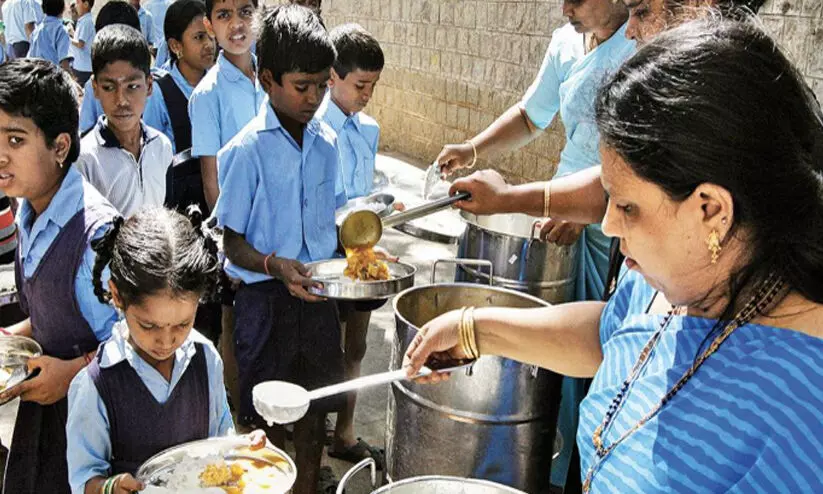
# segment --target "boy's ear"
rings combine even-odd
[[[208,16],[205,16],[203,20],[204,24],[204,25],[209,36],[216,39],[216,35],[214,31],[213,26]]]
[[[94,95],[95,98],[99,101],[100,99],[98,95],[98,86],[97,84],[95,74],[91,76],[92,87]]]
[[[62,133],[55,137],[54,144],[54,149],[56,156],[56,161],[64,166],[71,166],[71,163],[65,163],[68,154],[71,146],[71,136],[67,133]]]
[[[150,73],[147,77],[147,96],[151,96],[153,89],[153,78]]]
[[[328,83],[329,88],[334,87],[334,86],[338,81],[342,81],[343,79],[338,74],[333,67],[332,67],[330,71],[330,77]]]
[[[275,83],[273,76],[270,69],[262,69],[259,74],[259,80],[265,92],[268,93],[270,92],[271,88]]]

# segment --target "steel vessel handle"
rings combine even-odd
[[[467,192],[460,192],[455,195],[443,198],[412,208],[400,213],[394,214],[382,219],[382,224],[383,228],[388,228],[426,216],[445,208],[460,200],[466,200],[471,198],[471,194]]]
[[[445,263],[458,265],[477,266],[484,266],[489,268],[489,286],[493,285],[493,266],[492,262],[488,260],[472,259],[459,258],[447,259],[438,259],[434,261],[432,267],[431,284],[435,284],[436,280],[436,273],[437,265],[441,263]]]
[[[366,468],[370,468],[371,478],[371,484],[372,488],[378,488],[377,475],[377,470],[375,460],[372,458],[365,458],[345,473],[339,482],[336,490],[336,494],[343,494],[348,483],[355,474]]]

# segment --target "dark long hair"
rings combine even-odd
[[[110,265],[111,279],[119,294],[125,308],[134,303],[140,303],[143,297],[169,290],[176,295],[194,293],[202,297],[210,295],[215,288],[219,271],[216,242],[204,229],[202,216],[197,206],[190,206],[188,218],[172,210],[160,207],[144,207],[126,221],[121,217],[116,218],[111,228],[104,237],[94,243],[93,247],[97,255],[93,271],[94,294],[105,304],[112,297],[102,284],[102,274],[105,267]]]
[[[745,227],[747,235],[747,262],[730,279],[730,301],[720,322],[730,319],[744,290],[771,272],[781,275],[789,286],[808,299],[823,304],[823,207],[821,173],[823,166],[823,115],[799,72],[756,22],[706,19],[689,23],[658,36],[622,66],[600,92],[596,103],[596,116],[603,143],[617,152],[638,176],[661,187],[675,201],[685,200],[701,183],[714,183],[728,190],[733,197],[734,221],[731,232]]]

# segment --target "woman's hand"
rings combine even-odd
[[[250,450],[258,450],[264,448],[266,445],[267,439],[266,435],[264,431],[260,429],[257,429],[246,435],[250,443]]]
[[[20,384],[7,393],[3,393],[0,397],[12,399],[18,396],[24,401],[31,401],[43,405],[50,405],[66,397],[71,381],[82,366],[73,360],[64,360],[47,356],[33,358],[28,361],[28,369],[30,373],[39,368],[39,374],[35,377]]]
[[[448,175],[454,172],[455,170],[469,166],[474,158],[474,152],[470,143],[464,143],[462,144],[452,144],[444,146],[435,161],[440,165],[442,175]]]
[[[492,214],[510,212],[511,205],[507,195],[511,187],[498,172],[491,170],[481,170],[461,179],[456,180],[450,187],[449,194],[453,195],[459,192],[469,192],[472,196],[470,200],[455,202],[455,207],[476,214]]]
[[[586,225],[559,220],[554,220],[550,218],[543,222],[538,222],[537,225],[541,228],[539,236],[539,240],[560,245],[570,245],[577,241]]]
[[[113,482],[113,494],[130,494],[134,492],[139,492],[145,488],[142,482],[138,482],[132,475],[127,473],[118,475]]]
[[[399,261],[399,257],[392,254],[387,250],[383,247],[375,246],[373,249],[376,258],[384,261],[395,262]]]
[[[409,377],[416,375],[432,355],[441,360],[459,360],[470,358],[462,349],[459,340],[459,326],[462,310],[455,310],[444,314],[430,321],[422,327],[409,346],[404,357],[403,365]],[[421,382],[438,382],[448,379],[448,374],[433,373],[432,375],[417,379]]]

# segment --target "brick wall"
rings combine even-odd
[[[381,148],[401,152],[427,163],[432,161],[444,144],[464,141],[484,128],[506,109],[519,100],[536,74],[553,30],[562,25],[561,0],[323,0],[323,15],[329,27],[345,22],[359,22],[380,40],[387,57],[387,65],[375,96],[367,111],[377,118],[383,128]],[[767,27],[791,54],[819,97],[823,102],[823,0],[769,0],[761,12]],[[564,140],[561,124],[555,123],[544,135],[522,150],[484,162],[480,166],[494,167],[514,182],[546,179],[553,175]]]

